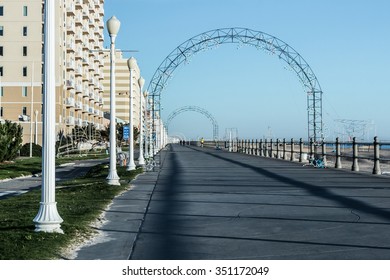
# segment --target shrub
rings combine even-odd
[[[0,162],[6,161],[10,161],[14,159],[18,156],[19,151],[21,147],[22,140],[23,128],[19,124],[13,123],[7,120],[3,123],[0,123]]]
[[[41,146],[34,143],[32,143],[32,156],[37,157],[41,157],[42,155],[42,148]],[[27,143],[23,145],[20,151],[20,155],[23,156],[30,156],[30,143]]]

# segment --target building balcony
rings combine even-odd
[[[89,105],[85,104],[83,106],[83,112],[84,112],[88,113],[89,109]]]
[[[75,125],[80,126],[82,126],[82,119],[78,118],[76,118],[75,121]]]
[[[88,112],[89,114],[93,114],[94,113],[94,109],[91,107],[89,107]]]
[[[89,28],[87,26],[83,26],[82,29],[82,33],[85,35],[89,35],[90,31],[89,33]]]
[[[66,44],[67,52],[75,52],[76,46],[74,42],[69,42]]]
[[[90,100],[94,100],[94,93],[90,91],[89,94],[89,98]]]
[[[77,101],[75,104],[75,110],[82,110],[83,109],[83,105],[81,101]]]
[[[76,5],[71,4],[70,5],[66,7],[67,16],[68,15],[72,15],[74,16],[76,11],[75,6]]]
[[[68,61],[66,64],[66,68],[69,70],[74,70],[75,68],[75,62],[73,61]]]
[[[85,56],[84,56],[82,60],[82,62],[84,66],[88,66],[90,63],[89,58]]]
[[[75,83],[73,79],[69,79],[71,80],[66,80],[66,85],[68,89],[74,89],[75,85]]]
[[[71,116],[70,116],[66,118],[65,121],[66,125],[71,126],[71,125],[75,125],[75,118]]]
[[[82,91],[82,85],[80,84],[76,84],[76,85],[75,89],[76,93],[81,93]]]
[[[67,97],[65,101],[66,107],[75,107],[75,99],[72,97]]]
[[[76,32],[76,28],[75,23],[74,21],[70,21],[72,22],[68,22],[66,25],[66,28],[67,34],[75,34]]]
[[[75,75],[78,76],[82,76],[82,67],[78,65],[75,69]]]
[[[75,0],[75,5],[76,9],[82,9],[83,7],[83,0]]]
[[[83,93],[83,97],[89,97],[89,92],[88,88],[84,88],[83,92],[81,93]]]
[[[83,37],[82,32],[77,32],[75,36],[76,43],[77,42],[82,42],[83,41]]]
[[[75,18],[75,25],[78,26],[82,26],[83,24],[83,19],[81,14],[80,13],[76,15]]]
[[[84,19],[89,19],[90,17],[90,13],[86,11],[84,11],[83,10],[82,15]]]

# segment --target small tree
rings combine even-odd
[[[7,120],[3,123],[0,123],[0,162],[12,160],[16,158],[21,147],[23,131],[23,128],[19,124],[13,123]]]

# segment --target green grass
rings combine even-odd
[[[106,183],[106,177],[108,173],[108,165],[99,165],[92,168],[88,174],[84,177],[60,183],[57,187],[56,194],[57,208],[60,215],[64,222],[60,225],[65,234],[36,232],[34,231],[35,227],[33,220],[38,212],[40,199],[40,191],[36,190],[16,197],[0,200],[0,259],[5,260],[23,260],[56,259],[61,258],[61,252],[70,245],[82,239],[88,238],[93,232],[89,225],[96,220],[105,208],[112,200],[117,195],[128,188],[128,182],[138,174],[142,172],[141,168],[131,172],[127,172],[124,167],[118,167],[118,174],[121,178],[121,186],[111,186]]]
[[[4,179],[17,178],[17,177],[33,175],[41,172],[42,161],[42,157],[34,157],[30,158],[19,158],[13,162],[0,163],[0,180]],[[56,164],[58,165],[66,163],[73,162],[78,160],[95,159],[103,159],[108,157],[108,155],[101,153],[103,154],[91,154],[81,157],[77,155],[70,157],[64,157],[56,159]]]

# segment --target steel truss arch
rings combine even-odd
[[[198,52],[208,50],[220,45],[229,43],[249,45],[272,54],[285,61],[296,74],[305,89],[307,96],[308,128],[308,137],[316,141],[321,141],[323,137],[322,104],[322,90],[318,81],[314,73],[309,65],[297,51],[283,41],[273,36],[266,33],[245,28],[223,28],[209,31],[202,33],[191,38],[180,45],[169,54],[160,65],[154,74],[148,86],[148,90],[154,100],[155,110],[159,110],[161,94],[166,87],[169,80],[172,76],[177,67],[183,63],[187,63],[192,56]]]
[[[213,140],[218,140],[219,138],[219,129],[218,124],[215,118],[206,110],[200,107],[196,106],[185,106],[179,108],[175,110],[169,115],[165,124],[168,129],[169,129],[169,125],[172,120],[173,119],[178,115],[184,112],[190,111],[200,113],[205,116],[212,122],[213,128]]]

